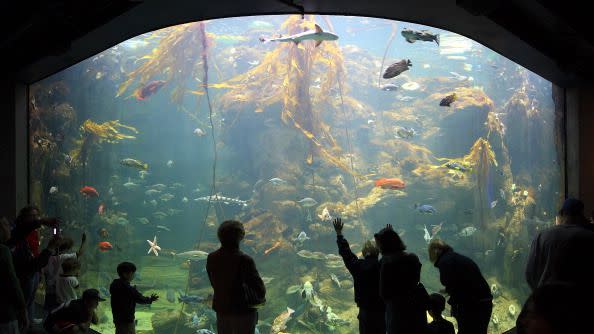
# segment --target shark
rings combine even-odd
[[[264,43],[271,42],[292,42],[296,44],[296,45],[303,41],[310,40],[316,41],[315,47],[320,45],[324,41],[333,41],[339,39],[338,35],[328,32],[323,31],[321,27],[316,24],[315,29],[309,30],[305,30],[304,32],[296,34],[283,37],[282,35],[277,38],[268,38],[260,37],[260,41]]]

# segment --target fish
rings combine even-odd
[[[103,298],[106,298],[110,297],[110,294],[108,289],[104,287],[99,287],[100,296]]]
[[[302,205],[304,207],[312,207],[318,204],[318,203],[315,199],[308,197],[306,197],[296,202]]]
[[[395,91],[399,88],[398,87],[396,84],[388,83],[389,84],[385,84],[380,87],[382,91]]]
[[[166,185],[162,184],[156,184],[149,187],[155,189],[159,191],[164,191],[167,187]]]
[[[327,207],[324,207],[321,214],[318,215],[319,219],[325,222],[330,221],[334,218],[330,215],[328,208],[327,210]]]
[[[416,131],[411,127],[401,127],[397,128],[395,137],[398,138],[405,139],[409,139],[415,135],[416,135]]]
[[[473,210],[471,209],[466,209],[463,211],[464,215],[471,215],[473,214]]]
[[[162,192],[156,189],[150,189],[146,191],[145,190],[145,195],[150,196],[152,196],[160,193]]]
[[[178,258],[184,259],[199,260],[204,260],[208,257],[208,253],[203,251],[197,250],[189,250],[191,251],[186,251],[181,253],[177,253],[173,252],[171,253],[173,257]]]
[[[273,321],[270,332],[272,334],[278,334],[285,330],[287,322],[290,320],[292,315],[295,311],[289,307],[286,308],[288,309],[276,317]]]
[[[99,197],[99,194],[96,189],[90,186],[85,186],[80,189],[80,193],[87,198],[98,197]]]
[[[271,178],[269,181],[269,183],[272,183],[274,185],[280,185],[285,184],[288,182],[280,178],[278,178],[274,177],[276,178]]]
[[[148,170],[148,164],[135,159],[129,158],[125,158],[120,161],[120,164],[124,166],[136,168],[144,171]]]
[[[150,204],[154,206],[157,206],[158,203],[157,202],[154,198],[153,200],[149,201]]]
[[[405,182],[398,178],[381,178],[377,180],[375,180],[375,185],[376,187],[380,187],[383,189],[392,189],[397,190],[406,188],[405,187]]]
[[[261,277],[262,280],[264,284],[268,284],[275,278],[273,277]]]
[[[473,235],[477,230],[474,226],[470,226],[463,228],[457,235],[461,237],[468,237]]]
[[[340,288],[342,287],[341,284],[340,280],[338,278],[335,274],[331,273],[330,275],[332,282],[333,282],[338,286],[336,287]]]
[[[102,252],[106,252],[113,249],[112,243],[105,241],[98,243],[99,250]]]
[[[118,217],[116,221],[116,224],[120,225],[125,226],[129,224],[129,222],[126,218],[122,217]]]
[[[316,41],[315,46],[319,46],[323,41],[333,41],[338,39],[340,37],[338,35],[328,32],[323,31],[321,27],[316,24],[315,29],[311,30],[305,30],[304,32],[284,37],[281,36],[277,38],[268,38],[260,37],[259,40],[264,43],[273,42],[292,42],[296,45],[303,41],[310,40]]]
[[[196,136],[201,137],[206,135],[206,132],[199,128],[196,128],[193,132]]]
[[[141,88],[137,89],[134,93],[135,98],[140,101],[142,100],[146,100],[146,99],[154,94],[162,88],[162,86],[166,84],[166,81],[160,80],[156,80],[150,82]]]
[[[421,204],[416,203],[414,206],[415,209],[419,212],[425,214],[434,214],[437,212],[435,208],[433,206],[426,204],[421,205]]]
[[[471,77],[465,76],[460,74],[456,72],[449,72],[452,76],[452,78],[458,81],[473,81],[473,78]]]
[[[268,255],[269,254],[274,250],[280,247],[281,243],[281,241],[278,241],[275,243],[269,248],[264,251],[264,255]]]
[[[241,200],[237,198],[231,198],[223,196],[217,194],[212,196],[208,196],[200,197],[193,200],[200,203],[200,201],[205,202],[220,203],[228,205],[238,205],[243,207],[247,207],[248,205],[247,201]]]
[[[169,166],[169,168],[173,167],[174,163],[172,160],[168,160],[166,164],[168,168]]]
[[[491,209],[495,208],[498,203],[498,200],[495,200],[490,203],[490,207]]]
[[[407,28],[403,28],[401,34],[405,39],[409,43],[413,43],[417,41],[426,41],[430,42],[435,41],[438,46],[440,42],[439,33],[432,33],[428,30],[415,30]]]
[[[205,297],[194,295],[182,295],[180,292],[178,299],[179,303],[192,304],[197,304],[202,303],[208,300],[209,297]]]
[[[292,240],[295,242],[302,243],[306,240],[307,240],[311,239],[307,236],[306,232],[302,231],[303,232],[300,232],[298,236],[294,239]]]
[[[215,334],[214,332],[208,329],[199,329],[194,333],[197,334]]]
[[[158,229],[170,232],[172,230],[167,227],[163,225],[156,225],[158,226],[154,226]]]
[[[153,217],[160,220],[165,219],[163,218],[167,217],[167,214],[161,211],[156,211],[158,212],[153,213]]]
[[[138,184],[135,183],[131,181],[131,178],[128,178],[128,182],[124,183],[123,186],[128,189],[130,189],[138,187]]]
[[[396,98],[399,101],[403,102],[407,102],[411,101],[415,99],[414,97],[410,96],[397,95]]]
[[[167,202],[168,201],[169,201],[175,197],[173,194],[167,193],[165,194],[164,194],[159,197],[161,201]]]
[[[147,218],[143,217],[139,217],[141,218],[137,218],[137,222],[139,222],[141,224],[146,225],[150,223],[150,222]]]
[[[140,170],[139,172],[139,176],[141,180],[142,179],[144,180],[147,175],[150,175],[150,173],[144,170]]]
[[[500,195],[501,199],[505,200],[506,198],[505,191],[502,189],[498,190],[500,191]]]
[[[440,101],[439,106],[443,106],[450,107],[450,106],[453,102],[457,100],[457,95],[454,93],[451,94],[445,97]]]
[[[105,210],[105,205],[104,203],[100,203],[98,207],[98,210],[97,211],[99,215],[103,215],[103,214]]]
[[[172,288],[168,288],[166,292],[166,299],[171,303],[175,303],[175,293]]]
[[[466,172],[471,171],[471,168],[463,165],[464,164],[454,161],[450,161],[445,164],[446,167],[453,170],[457,170],[462,172]]]
[[[436,234],[440,232],[444,223],[444,220],[437,225],[432,225],[432,232],[431,230],[432,235],[431,236],[432,238],[435,237]]]
[[[420,85],[416,82],[410,81],[405,83],[400,87],[404,90],[410,91],[414,91],[420,88]]]
[[[394,63],[387,67],[382,76],[385,79],[389,79],[393,78],[406,71],[411,67],[412,67],[412,62],[408,59],[403,59]]]
[[[159,256],[158,251],[161,251],[161,247],[158,245],[156,236],[155,235],[153,241],[147,240],[146,240],[149,245],[150,246],[148,251],[147,254],[154,253],[155,256]]]
[[[49,193],[51,195],[56,194],[58,191],[58,187],[56,186],[52,186],[51,188],[50,186]]]
[[[186,197],[183,197],[182,199],[182,203],[188,203],[189,201],[190,200]]]
[[[432,238],[427,229],[426,225],[424,225],[424,241],[425,239],[426,243],[429,243],[430,242]]]
[[[99,228],[98,234],[100,237],[105,238],[109,237],[109,233],[107,229],[105,228],[101,228],[100,230]]]

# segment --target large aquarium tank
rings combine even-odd
[[[136,306],[138,333],[216,333],[216,317],[210,307],[212,290],[205,269],[206,254],[218,248],[216,229],[223,220],[237,219],[245,223],[246,235],[241,248],[254,259],[267,288],[267,304],[259,310],[258,333],[279,333],[271,324],[286,322],[285,333],[357,333],[358,324],[352,279],[338,254],[332,219],[340,216],[345,224],[344,233],[354,252],[360,256],[362,244],[388,223],[402,236],[408,251],[416,253],[422,261],[422,281],[430,292],[442,290],[437,269],[428,261],[427,244],[438,237],[478,263],[495,297],[489,333],[499,333],[511,328],[529,291],[523,275],[531,238],[552,223],[563,189],[558,124],[551,83],[473,40],[451,32],[411,23],[361,17],[296,15],[229,18],[176,25],[129,39],[29,87],[30,199],[46,215],[62,218],[61,232],[78,242],[83,231],[88,237],[87,252],[81,259],[80,290],[97,287],[107,299],[118,262],[131,261],[139,267],[134,283],[143,294],[157,293],[161,298],[150,307]],[[102,333],[114,333],[109,301],[99,307],[99,324],[93,327]]]

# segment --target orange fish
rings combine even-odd
[[[278,248],[281,244],[280,240],[279,242],[278,240],[273,246],[269,248],[264,251],[264,255],[267,255],[274,250]]]
[[[98,214],[101,215],[103,214],[105,209],[105,205],[104,203],[100,203],[100,204],[98,208]]]
[[[88,186],[86,186],[80,189],[80,193],[87,197],[98,197],[99,195],[99,194],[95,188]]]
[[[134,92],[134,96],[135,96],[137,100],[144,100],[148,98],[150,96],[156,93],[166,82],[167,81],[159,80],[155,80],[157,81],[152,81],[147,84],[143,87],[138,89]]]
[[[382,178],[375,181],[375,185],[376,187],[380,187],[383,189],[401,189],[405,188],[405,182],[398,178]]]
[[[102,252],[106,252],[114,248],[111,243],[106,241],[104,241],[98,243],[99,249]]]

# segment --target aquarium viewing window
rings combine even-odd
[[[438,271],[427,259],[427,241],[439,237],[479,264],[495,295],[490,333],[498,333],[513,327],[518,312],[529,291],[522,275],[532,235],[552,222],[562,187],[551,83],[474,41],[455,33],[411,23],[360,17],[296,15],[229,18],[173,26],[134,37],[30,86],[29,103],[30,163],[30,202],[39,205],[43,214],[62,217],[61,232],[77,241],[83,231],[90,238],[87,252],[81,259],[80,289],[94,287],[109,299],[108,289],[119,262],[132,261],[139,267],[135,283],[143,294],[157,293],[162,297],[149,308],[137,307],[137,330],[155,333],[188,333],[215,327],[215,318],[209,304],[210,284],[204,269],[206,254],[218,248],[216,228],[225,219],[240,219],[247,227],[242,250],[253,257],[266,285],[268,303],[259,310],[259,333],[270,333],[273,320],[288,308],[298,310],[287,323],[287,333],[356,333],[358,311],[353,299],[353,282],[338,253],[331,218],[340,216],[345,224],[344,234],[355,252],[382,227],[391,223],[404,240],[408,251],[416,253],[422,261],[422,281],[431,293],[441,290]],[[114,333],[110,304],[100,304],[98,332]],[[302,297],[303,288],[313,289],[318,302]],[[329,312],[315,311],[320,304]]]

